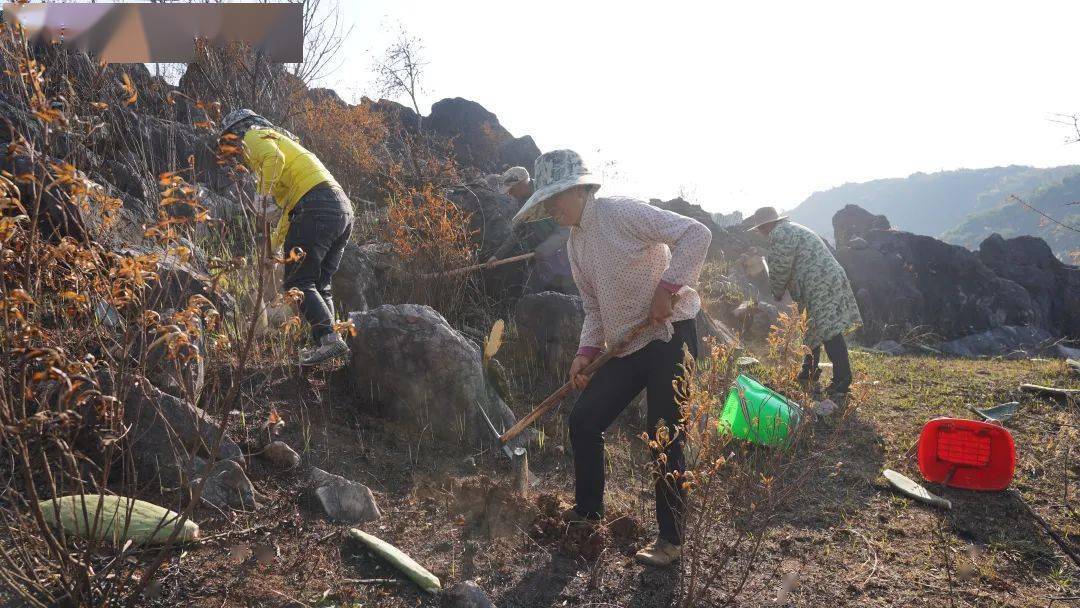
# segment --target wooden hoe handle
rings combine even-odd
[[[526,428],[551,409],[573,390],[573,380],[567,382],[538,405],[527,415],[515,424],[500,437],[500,442],[504,445],[520,434]],[[652,325],[650,321],[644,321],[632,328],[617,344],[605,351],[585,367],[581,373],[587,375],[592,375],[608,361],[622,351]],[[676,306],[679,296],[675,294],[672,298],[672,307]]]
[[[488,267],[488,263],[480,263],[448,271],[437,273],[430,273],[422,274],[421,278],[425,280],[435,278],[456,276]],[[535,257],[535,251],[495,261],[491,265],[492,268],[506,264],[527,260]]]

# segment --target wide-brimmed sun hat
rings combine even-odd
[[[780,215],[774,207],[766,206],[759,209],[744,222],[750,226],[745,230],[748,232],[755,230],[764,225],[780,221],[789,218],[785,215]]]
[[[252,110],[246,108],[242,108],[231,111],[222,118],[220,132],[223,134],[242,121],[252,118],[263,118]]]
[[[501,194],[508,194],[511,189],[520,182],[529,182],[530,178],[528,170],[524,167],[518,166],[514,166],[503,172],[498,178],[498,189]]]
[[[578,186],[591,186],[595,189],[601,186],[600,179],[589,171],[579,155],[571,150],[557,150],[543,154],[535,160],[534,177],[535,191],[516,214],[512,221],[515,225],[523,222],[536,221],[544,218],[549,215],[543,205],[544,201],[562,192]]]

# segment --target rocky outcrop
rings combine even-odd
[[[981,242],[978,252],[979,259],[999,276],[1013,281],[1025,288],[1031,296],[1038,319],[1037,324],[1058,336],[1080,338],[1080,267],[1065,264],[1055,257],[1047,243],[1038,237],[1027,236],[1005,239],[996,233]]]
[[[364,313],[353,313],[349,316],[360,331],[349,339],[352,358],[347,370],[359,396],[383,406],[385,413],[414,425],[417,430],[426,429],[446,439],[457,440],[463,437],[470,444],[491,443],[491,432],[478,408],[482,407],[497,428],[506,430],[515,422],[515,416],[486,380],[478,347],[454,329],[433,308],[412,304],[380,306]]]
[[[848,274],[863,317],[862,340],[872,343],[885,339],[902,340],[910,331],[930,332],[946,342],[973,335],[972,340],[955,344],[955,352],[1003,355],[1016,350],[1030,351],[1031,344],[1049,337],[1073,337],[1080,334],[1080,316],[1074,303],[1080,300],[1080,270],[1059,262],[1040,238],[1028,237],[1007,240],[995,235],[985,240],[978,253],[925,236],[885,229],[888,221],[849,204],[834,220],[835,230],[842,235],[836,255]]]
[[[883,215],[874,215],[858,206],[849,204],[838,211],[833,217],[834,239],[837,247],[848,246],[852,238],[863,238],[870,230],[890,230],[891,226],[887,218]]]
[[[584,315],[581,298],[555,292],[543,292],[524,296],[518,301],[513,317],[520,357],[532,357],[542,377],[563,379],[576,354]]]
[[[392,250],[392,246],[386,243],[368,243],[363,245],[349,244],[345,249],[339,269],[332,279],[332,290],[336,310],[343,313],[363,312],[382,304],[382,290],[391,280],[399,262]]]
[[[511,220],[518,208],[517,202],[512,197],[496,192],[481,183],[447,189],[446,194],[447,199],[469,216],[469,228],[473,241],[476,245],[479,259],[485,260],[500,246],[511,233]]]
[[[1045,329],[1034,327],[1001,326],[941,344],[936,348],[947,354],[965,357],[986,357],[1003,356],[1011,358],[1023,358],[1055,353],[1052,347],[1053,338]]]
[[[710,245],[710,254],[715,254],[721,251],[721,247],[716,235],[722,231],[721,227],[714,221],[713,216],[698,205],[686,201],[680,197],[666,201],[662,201],[658,199],[652,199],[648,202],[653,206],[680,214],[698,221],[707,227],[713,235],[713,239]]]
[[[541,153],[530,137],[514,138],[499,122],[497,117],[478,103],[458,97],[440,100],[432,105],[430,115],[424,119],[425,128],[451,141],[458,161],[485,171],[496,171],[508,166],[521,165],[532,171],[533,162]]]
[[[835,254],[848,273],[863,319],[862,339],[871,343],[887,338],[899,339],[915,328],[929,329],[946,340],[1005,325],[1028,325],[1037,321],[1030,295],[1017,283],[999,277],[982,263],[975,254],[961,247],[947,244],[930,237],[895,231],[872,230],[861,237],[867,244],[865,250],[842,246]]]

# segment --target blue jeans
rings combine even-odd
[[[299,201],[290,214],[290,225],[284,244],[286,255],[294,248],[301,248],[306,254],[300,262],[286,264],[284,272],[284,287],[286,291],[295,288],[304,293],[300,303],[300,312],[311,328],[312,336],[316,342],[333,331],[334,312],[331,285],[332,277],[339,268],[343,253],[351,234],[354,216],[351,203],[342,190],[321,183],[308,191]]]

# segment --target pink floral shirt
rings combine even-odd
[[[635,326],[647,318],[655,289],[660,286],[680,295],[670,322],[647,331],[627,347],[619,356],[635,353],[654,339],[670,340],[674,332],[671,322],[695,318],[701,306],[700,296],[693,288],[697,283],[712,237],[708,228],[695,220],[673,212],[663,210],[635,198],[595,198],[586,203],[579,225],[571,228],[568,244],[568,253],[573,277],[581,293],[585,315],[579,345],[579,354],[594,356],[607,344],[613,345]]]

